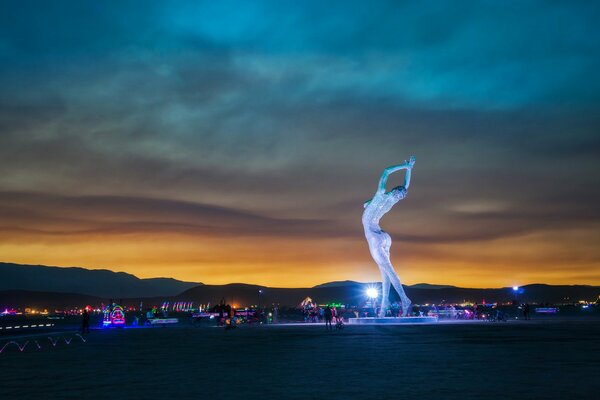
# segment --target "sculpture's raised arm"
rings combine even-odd
[[[407,190],[410,184],[410,179],[411,171],[413,167],[416,160],[415,156],[411,156],[409,160],[401,164],[395,166],[391,166],[385,169],[382,174],[379,183],[377,194],[385,193],[387,181],[388,177],[393,173],[404,169],[406,170],[404,186]]]

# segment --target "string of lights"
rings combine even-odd
[[[65,336],[58,336],[54,338],[51,336],[46,337],[54,348],[63,338],[64,344],[70,345],[75,337],[79,337],[84,344],[86,342],[85,338],[80,334],[76,334],[68,338]],[[5,343],[0,349],[0,355],[8,348],[15,346],[21,353],[25,350],[30,342],[29,339],[21,344],[17,340],[12,340]],[[38,350],[40,350],[43,348],[37,340],[33,340]]]

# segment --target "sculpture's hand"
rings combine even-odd
[[[412,168],[414,165],[416,161],[416,157],[414,156],[412,156],[410,157],[408,162],[406,162],[409,167]]]

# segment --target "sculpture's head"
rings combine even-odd
[[[403,186],[397,186],[390,191],[390,195],[397,201],[401,200],[405,198],[407,194],[407,189]]]

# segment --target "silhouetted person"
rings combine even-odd
[[[332,330],[332,317],[333,315],[331,307],[327,306],[324,311],[324,320],[325,318],[326,329],[328,329]]]
[[[82,315],[82,321],[81,332],[82,334],[91,332],[89,330],[89,322],[90,316],[87,310],[88,309],[84,309]]]
[[[217,306],[218,311],[219,315],[217,323],[218,326],[222,326],[224,317],[224,305],[220,304],[222,305]]]
[[[530,307],[528,303],[525,303],[523,307],[523,315],[525,320],[528,320],[529,318],[529,309]]]

